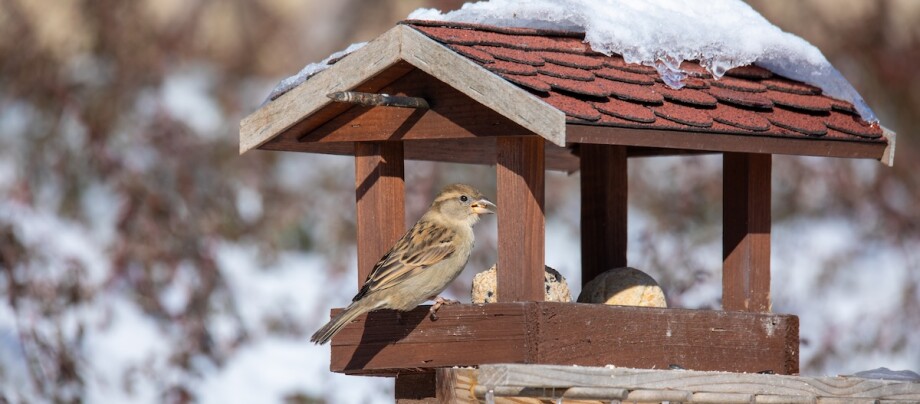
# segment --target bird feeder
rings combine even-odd
[[[331,370],[350,374],[398,376],[397,396],[415,381],[429,387],[433,368],[501,363],[615,366],[665,369],[671,366],[704,371],[799,373],[799,333],[797,316],[770,313],[770,207],[772,154],[874,159],[892,164],[895,134],[861,120],[852,104],[823,95],[820,89],[753,66],[732,69],[718,81],[697,64],[685,62],[682,68],[691,73],[680,91],[662,84],[655,69],[594,52],[579,33],[426,21],[405,21],[245,118],[241,123],[240,151],[278,150],[355,156],[359,287],[381,255],[405,232],[404,161],[408,159],[495,165],[498,211],[498,303],[443,306],[436,322],[428,318],[425,306],[401,316],[389,311],[372,312],[347,326],[331,342]],[[545,246],[545,170],[581,171],[582,281],[587,282],[605,270],[626,265],[628,157],[721,153],[724,159],[723,310],[685,310],[542,302]]]

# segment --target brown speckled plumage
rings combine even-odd
[[[445,188],[436,198],[428,210],[382,258],[374,267],[361,289],[347,308],[314,334],[310,340],[323,345],[345,325],[360,315],[373,310],[384,308],[405,311],[412,309],[444,290],[448,284],[460,274],[467,262],[474,242],[472,227],[478,221],[481,214],[494,213],[494,205],[477,190],[465,184],[455,184]]]

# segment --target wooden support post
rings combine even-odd
[[[404,171],[403,146],[402,142],[355,142],[355,149],[357,215],[358,287],[362,286],[373,267],[379,260],[405,232]]]
[[[444,401],[439,401],[437,396],[436,375],[434,371],[422,373],[401,373],[396,376],[395,395],[396,404],[436,404]]]
[[[522,137],[498,137],[496,146],[497,150],[498,260],[497,283],[498,300],[503,302],[526,301],[544,301],[544,268],[545,234],[544,199],[545,175],[544,140],[537,136]]]
[[[627,169],[626,146],[582,144],[579,146],[581,185],[581,241],[582,263],[582,286],[606,270],[626,266],[627,232]]]
[[[771,154],[725,153],[723,167],[724,174],[723,187],[723,293],[722,301],[723,310],[736,310],[760,312],[769,312],[771,308],[770,297],[770,238],[771,216]]]

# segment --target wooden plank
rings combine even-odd
[[[752,394],[726,393],[716,393],[700,392],[692,395],[690,401],[692,403],[723,404],[750,404],[754,398]]]
[[[477,138],[430,140],[420,140],[404,143],[404,155],[406,160],[420,160],[472,164],[495,165],[496,160],[495,137]],[[277,137],[260,148],[266,150],[291,151],[354,156],[353,142],[324,143],[304,143],[289,139],[286,134]],[[545,153],[546,169],[571,173],[579,171],[579,158],[573,154],[570,149],[557,146],[545,141]]]
[[[749,373],[705,372],[696,371],[637,369],[601,367],[579,367],[550,365],[488,364],[480,366],[477,379],[479,385],[493,386],[540,387],[544,388],[597,387],[623,388],[631,390],[644,389],[664,389],[688,391],[695,394],[708,393],[756,395],[753,401],[758,402],[757,396],[786,396],[796,398],[788,402],[814,402],[816,397],[819,403],[839,399],[902,400],[920,400],[920,383],[867,379],[851,377],[811,377]],[[775,401],[765,397],[764,402]]]
[[[588,366],[614,365],[628,367],[666,369],[674,364],[686,369],[749,372],[772,371],[778,374],[798,373],[798,321],[797,317],[755,313],[626,307],[586,304],[564,304],[547,302],[539,306],[540,314],[535,316],[537,331],[535,363],[578,364]]]
[[[371,313],[346,326],[332,341],[331,369],[337,372],[380,375],[395,374],[401,370],[454,366],[471,366],[492,363],[547,363],[584,366],[607,365],[667,368],[672,363],[685,368],[755,372],[769,369],[778,373],[798,371],[798,320],[795,316],[740,312],[624,307],[588,304],[539,302],[443,306],[436,321],[430,321],[424,305],[397,318],[396,312],[383,310]]]
[[[723,168],[723,288],[722,305],[724,310],[737,310],[761,312],[771,311],[770,294],[771,164],[771,154],[724,153]]]
[[[528,326],[525,321],[525,305],[518,303],[496,303],[487,305],[471,305],[463,304],[442,306],[438,313],[438,321],[432,321],[428,315],[428,306],[423,306],[399,316],[394,311],[380,310],[362,316],[342,329],[331,342],[331,370],[335,372],[384,375],[398,373],[400,369],[431,368],[453,366],[472,366],[484,363],[525,362],[528,354]]]
[[[828,157],[859,158],[881,159],[888,144],[821,139],[785,138],[758,136],[644,129],[635,129],[575,124],[566,124],[566,142],[571,143],[583,143],[606,144],[692,150],[770,154],[806,155]]]
[[[705,150],[687,150],[679,149],[659,148],[635,146],[627,146],[627,158],[642,157],[651,157],[674,156],[687,156],[713,154],[719,153],[720,152]]]
[[[565,389],[512,386],[501,386],[493,387],[481,385],[475,385],[472,389],[476,398],[483,399],[491,392],[497,403],[499,398],[513,399],[509,402],[520,403],[541,403],[545,400],[555,400],[564,399],[567,404],[576,402],[584,403],[600,403],[596,400],[603,400],[607,402],[625,399],[628,394],[627,390],[618,388],[598,387],[573,387]]]
[[[424,98],[430,105],[430,109],[411,109],[380,106],[376,107],[357,106],[341,114],[298,139],[304,142],[330,142],[400,140],[471,138],[487,136],[524,136],[533,134],[529,130],[486,107],[441,81],[419,70],[415,70],[382,88],[378,92],[397,96],[401,95]]]
[[[358,265],[358,288],[362,286],[373,267],[405,232],[404,173],[402,142],[359,142],[355,144],[356,214]]]
[[[637,389],[629,392],[626,401],[629,402],[654,402],[658,403],[663,402],[689,402],[692,393],[687,391],[667,389],[654,390],[650,389]]]
[[[889,129],[881,125],[882,132],[885,139],[887,140],[888,144],[880,160],[882,163],[890,167],[892,167],[894,163],[895,152],[896,148],[896,142],[897,134]]]
[[[497,154],[498,255],[497,290],[500,301],[508,302],[521,301],[542,301],[544,297],[544,264],[545,242],[544,189],[545,185],[544,140],[536,136],[526,137],[501,137],[496,140]]]
[[[477,370],[473,368],[440,368],[436,370],[437,395],[438,399],[445,403],[472,404],[480,403],[473,393],[473,388],[475,384]]]
[[[581,226],[582,282],[583,286],[606,270],[627,266],[627,212],[628,176],[626,150],[625,146],[582,144],[579,148],[581,167]]]
[[[429,74],[441,80],[483,105],[510,119],[532,132],[559,146],[564,146],[566,142],[566,133],[565,114],[541,100],[532,94],[514,85],[470,60],[452,51],[411,28],[400,25],[402,36],[401,55],[403,59]]]
[[[400,373],[396,375],[394,394],[396,403],[401,404],[434,404],[441,403],[437,397],[435,371],[415,373]]]
[[[757,404],[816,404],[817,400],[815,397],[811,396],[773,395],[767,394],[759,394],[754,397],[754,403]]]
[[[240,128],[240,154],[257,147],[291,127],[299,121],[331,103],[326,94],[337,91],[349,90],[400,61],[400,42],[402,29],[398,27],[388,31],[382,35],[338,62],[326,70],[315,75],[304,83],[273,101],[266,104],[242,120]]]

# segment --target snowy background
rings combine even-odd
[[[328,347],[314,347],[307,339],[334,307],[346,303],[355,291],[353,165],[348,157],[266,152],[238,154],[238,121],[259,106],[278,81],[352,43],[371,40],[417,8],[456,9],[462,1],[385,0],[297,1],[66,0],[11,0],[0,4],[0,298],[0,402],[80,401],[97,403],[148,402],[391,402],[392,379],[345,377],[328,372]],[[801,316],[802,372],[811,375],[846,374],[877,367],[920,369],[920,161],[920,142],[914,132],[920,125],[920,75],[920,1],[813,0],[792,2],[750,1],[770,22],[815,44],[860,92],[884,124],[900,134],[895,168],[874,162],[776,156],[774,162],[773,311]],[[717,156],[636,159],[630,162],[630,264],[653,275],[664,285],[672,306],[695,308],[720,307],[721,159]],[[554,173],[548,177],[547,263],[561,271],[578,292],[578,177]],[[441,185],[456,181],[468,181],[494,195],[493,168],[413,162],[407,166],[407,220],[415,220]],[[448,293],[467,301],[471,277],[495,261],[495,220],[479,224],[477,248],[466,272]]]

